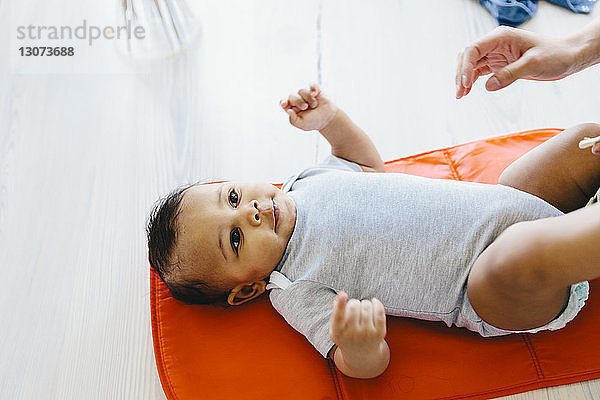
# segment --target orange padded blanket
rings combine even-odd
[[[266,295],[246,305],[224,311],[216,307],[184,305],[173,299],[157,276],[150,273],[152,328],[156,363],[164,391],[168,399],[335,399],[478,399],[491,398],[549,386],[576,382],[600,377],[600,301],[592,294],[578,316],[562,330],[532,334],[518,334],[486,339],[463,328],[449,328],[443,323],[388,317],[388,341],[391,351],[391,362],[385,373],[372,380],[349,379],[337,371],[332,361],[325,359],[271,307]],[[503,169],[522,154],[559,132],[559,129],[542,129],[483,140],[386,162],[387,171],[407,173],[429,177],[495,183]],[[600,289],[600,279],[590,283],[592,293]]]

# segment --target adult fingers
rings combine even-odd
[[[515,61],[496,71],[486,82],[486,89],[489,91],[495,91],[505,87],[511,84],[518,79],[529,75],[532,67],[531,58],[525,55]]]
[[[474,73],[475,69],[481,66],[480,60],[484,58],[489,54],[508,42],[517,42],[519,37],[525,36],[527,32],[520,29],[504,26],[499,26],[489,33],[480,38],[471,45],[465,48],[463,55],[462,66],[460,74],[462,83],[465,88],[470,88],[476,79],[474,79]]]
[[[488,61],[485,55],[481,56],[480,50],[475,46],[468,46],[461,54],[456,74],[457,98],[461,98],[469,93],[474,83],[480,75],[478,72],[485,66]]]
[[[476,68],[475,73],[475,79],[476,81],[478,77],[492,73],[493,71],[490,66],[486,65],[482,65],[481,67]]]
[[[473,76],[474,69],[475,69],[479,60],[482,56],[479,48],[476,44],[471,46],[469,46],[464,50],[461,62],[460,78],[462,86],[466,89],[471,87],[474,81]]]
[[[490,67],[486,65],[475,69],[474,74],[473,81],[476,82],[479,77],[485,75],[492,73],[492,71]],[[471,85],[470,87],[465,90],[465,95],[466,95],[471,91],[472,87]]]
[[[459,53],[459,54],[457,58],[457,66],[455,78],[456,90],[456,97],[457,99],[463,97],[465,93],[465,89],[462,85],[461,79],[462,75],[462,71],[463,69],[462,65],[464,50]]]

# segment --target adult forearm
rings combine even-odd
[[[390,353],[389,348],[385,340],[382,340],[376,348],[372,349],[347,349],[343,350],[339,347],[336,348],[334,354],[334,360],[337,367],[343,374],[351,377],[367,379],[376,377],[385,371],[389,363],[390,357]]]
[[[343,159],[354,162],[364,167],[367,167],[378,172],[383,172],[384,168],[384,164],[376,148],[371,140],[365,132],[353,122],[343,110],[338,109],[335,115],[327,125],[319,131],[325,137],[332,147],[332,154]]]
[[[568,38],[568,40],[577,51],[576,61],[573,72],[577,72],[600,62],[600,17],[598,17],[580,31]]]

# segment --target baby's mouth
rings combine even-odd
[[[273,208],[274,227],[274,231],[276,232],[277,223],[279,218],[279,207],[276,202],[272,198]]]

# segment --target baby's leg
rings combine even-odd
[[[478,257],[469,274],[467,285],[469,299],[473,308],[481,318],[491,325],[501,329],[512,330],[528,330],[542,326],[551,321],[562,312],[568,302],[570,286],[576,283],[600,277],[600,203],[561,216],[518,223],[508,228]]]
[[[526,330],[540,327],[551,321],[562,312],[568,302],[570,285],[600,277],[600,204],[595,204],[557,217],[517,223],[507,229],[478,257],[470,271],[467,286],[470,301],[476,313],[489,324],[501,329],[514,330]]]
[[[543,326],[558,316],[566,307],[569,296],[570,286],[575,283],[600,277],[600,203],[581,209],[600,186],[600,157],[578,147],[578,142],[586,136],[593,137],[600,135],[600,124],[582,124],[567,130],[537,147],[516,161],[504,171],[499,182],[537,196],[552,204],[567,214],[557,217],[518,223],[505,230],[477,259],[470,272],[467,284],[469,299],[476,313],[489,324],[501,329],[512,330],[528,330]]]
[[[567,129],[553,138],[543,143],[521,157],[508,167],[501,175],[499,183],[536,195],[564,212],[568,212],[584,206],[597,190],[600,185],[600,156],[591,153],[590,149],[582,150],[578,148],[579,141],[585,137],[593,137],[600,136],[600,125],[589,123],[575,126]]]

